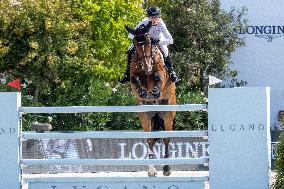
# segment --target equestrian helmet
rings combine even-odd
[[[153,16],[157,17],[160,17],[161,16],[161,12],[159,8],[157,7],[150,7],[147,11],[147,16],[150,17],[155,17]]]

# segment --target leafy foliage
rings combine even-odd
[[[107,105],[109,98],[112,93],[112,87],[116,85],[116,81],[125,66],[126,60],[125,52],[130,44],[124,24],[133,25],[145,13],[141,7],[141,1],[126,1],[122,0],[110,1],[74,0],[68,1],[48,0],[38,0],[34,1],[22,0],[20,4],[11,6],[10,1],[0,1],[1,10],[0,15],[0,72],[8,76],[10,80],[18,78],[29,81],[28,87],[21,90],[23,98],[23,106],[56,106],[79,105]],[[37,121],[44,122],[48,121],[48,116],[52,117],[52,124],[55,130],[105,129],[105,124],[111,120],[111,114],[77,114],[39,115],[24,115],[25,124],[24,128],[28,128],[31,122]],[[1,84],[1,90],[6,91],[10,89]]]
[[[280,134],[279,143],[277,145],[276,151],[277,151],[276,168],[277,174],[275,183],[273,184],[273,188],[276,189],[284,189],[284,133],[282,132],[281,136]]]
[[[107,124],[108,129],[113,130],[138,130],[142,129],[141,124],[136,113],[113,113],[111,118],[109,122]],[[109,101],[107,105],[115,105],[128,106],[135,105],[136,103],[135,97],[130,93],[130,89],[129,86],[121,86],[121,85],[116,88],[114,88],[118,91],[112,93],[109,99]]]
[[[118,78],[125,67],[126,57],[125,53],[131,42],[130,40],[127,40],[127,33],[124,27],[125,24],[130,25],[134,25],[138,20],[142,18],[144,11],[141,6],[143,1],[139,0],[137,1],[131,0],[121,0],[107,1],[101,0],[93,2],[92,0],[86,0],[77,2],[76,6],[79,14],[81,15],[82,19],[88,21],[91,27],[91,37],[89,41],[90,46],[95,58],[101,62],[92,69],[98,69],[98,77],[105,80],[113,80]]]
[[[175,120],[175,125],[174,129],[177,130],[197,130],[195,129],[203,130],[207,130],[207,112],[201,111],[196,111],[194,112],[177,112],[177,114]],[[182,85],[178,87],[177,94],[178,103],[181,104],[188,104],[189,102],[193,104],[198,104],[205,103],[204,97],[205,95],[199,90],[194,90],[196,91],[189,89],[186,85]]]

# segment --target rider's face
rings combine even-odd
[[[157,25],[159,23],[160,19],[159,17],[154,16],[152,17],[153,16],[149,17],[150,22],[151,21],[153,25]]]

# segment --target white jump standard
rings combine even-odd
[[[271,156],[270,143],[270,88],[221,88],[223,89],[209,89],[208,118],[208,131],[182,131],[148,133],[144,132],[123,132],[112,135],[113,131],[107,132],[48,133],[21,132],[21,114],[26,113],[67,113],[90,112],[111,112],[111,110],[118,112],[136,112],[141,111],[141,107],[133,106],[129,109],[123,106],[117,107],[96,106],[80,107],[21,107],[21,98],[20,93],[0,93],[0,142],[0,147],[2,151],[0,158],[0,188],[15,189],[20,189],[23,183],[27,183],[29,189],[78,189],[121,189],[200,189],[204,189],[204,181],[209,181],[210,189],[269,189],[270,160]],[[204,137],[208,136],[210,152],[209,163],[209,177],[183,177],[165,176],[152,178],[144,177],[76,177],[67,177],[59,174],[47,176],[30,177],[22,175],[21,166],[28,165],[45,165],[49,164],[62,165],[84,165],[88,164],[101,165],[120,165],[176,164],[201,164],[208,163],[208,158],[142,159],[118,159],[114,160],[104,159],[78,159],[74,160],[66,159],[41,160],[27,159],[21,159],[21,139],[66,138],[72,139],[93,137],[98,138],[115,137],[119,138],[135,138],[162,137]],[[200,105],[154,106],[143,106],[143,111],[168,111],[172,110],[181,111],[193,111],[206,109],[206,105]]]

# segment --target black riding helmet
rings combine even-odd
[[[147,16],[150,17],[155,17],[153,16],[157,17],[160,17],[161,16],[161,12],[159,8],[157,7],[150,7],[147,11]]]

